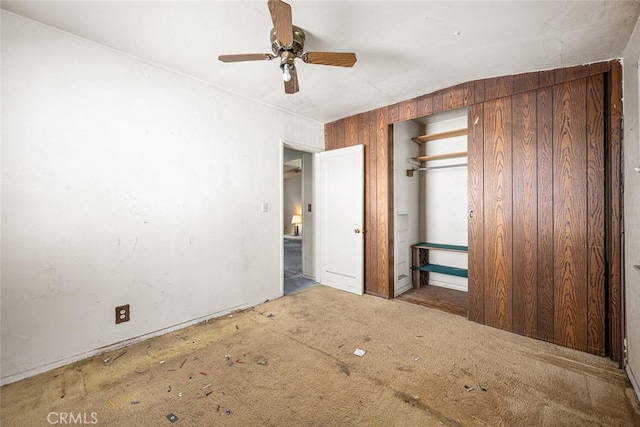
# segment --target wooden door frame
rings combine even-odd
[[[306,165],[307,170],[311,170],[312,172],[308,178],[310,181],[309,185],[312,189],[311,194],[304,194],[304,189],[306,181],[305,176],[305,166],[303,159],[302,196],[303,209],[302,216],[309,215],[305,218],[307,225],[308,233],[306,241],[302,242],[303,272],[303,276],[305,272],[304,265],[305,248],[311,250],[312,267],[310,270],[306,265],[308,272],[307,277],[316,280],[319,278],[318,253],[317,245],[318,237],[315,211],[309,211],[305,212],[304,204],[314,204],[315,193],[315,174],[313,170],[313,164]],[[284,222],[284,177],[281,175],[279,193],[279,206],[280,216],[279,229],[280,236],[279,240],[280,254],[280,288],[283,296],[285,291],[284,276],[284,240],[282,237],[282,226]],[[280,170],[282,174],[285,162],[285,149],[294,150],[300,152],[301,159],[306,155],[313,155],[323,150],[316,147],[310,146],[291,140],[287,140],[280,138]]]
[[[606,344],[609,357],[618,363],[619,367],[623,369],[625,355],[624,342],[626,337],[625,322],[624,282],[623,215],[623,173],[622,156],[623,148],[622,144],[623,130],[622,126],[623,116],[622,93],[622,66],[619,61],[610,61],[611,66],[609,71],[605,73],[605,88],[607,96],[605,134],[605,145],[607,152],[605,198],[608,208],[606,226],[606,257],[608,269],[607,277],[608,317],[607,333],[608,339]]]

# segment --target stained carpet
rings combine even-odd
[[[86,425],[129,427],[301,426],[640,426],[640,416],[626,375],[609,360],[473,323],[462,317],[400,301],[366,295],[358,296],[317,285],[241,312],[234,313],[2,387],[0,420],[2,426],[48,426],[69,415],[85,417]],[[356,348],[365,351],[361,357],[354,354]]]

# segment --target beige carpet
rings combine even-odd
[[[464,318],[399,301],[367,296],[359,297],[322,286],[316,286],[239,313],[213,320],[1,388],[1,426],[30,426],[65,425],[81,417],[85,425],[112,426],[423,426],[433,425],[503,426],[639,426],[640,416],[626,376],[611,361],[469,322]],[[367,352],[361,357],[352,354],[358,348]],[[178,420],[169,421],[168,414],[174,414]]]

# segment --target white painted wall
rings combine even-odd
[[[394,124],[393,131],[394,181],[394,238],[395,246],[394,258],[396,262],[404,257],[411,267],[411,245],[419,242],[420,194],[419,195],[420,173],[416,172],[413,177],[407,177],[406,170],[417,167],[414,160],[411,164],[411,158],[419,155],[419,146],[410,139],[420,134],[419,125],[411,121],[407,121]],[[398,213],[408,213],[408,226],[406,239],[409,247],[401,253],[400,242],[398,219]],[[412,288],[411,271],[408,278],[399,279],[397,267],[394,272],[395,282],[394,292],[395,297]]]
[[[324,125],[255,103],[120,53],[2,11],[2,220],[1,377],[4,384],[92,355],[121,343],[146,337],[282,295],[282,210],[281,179],[282,138],[322,150]],[[115,325],[115,306],[131,303],[131,322]],[[262,202],[268,203],[269,211],[262,213]]]
[[[467,166],[460,166],[439,169],[434,167],[467,164],[467,157],[426,162],[427,168],[432,168],[421,174],[424,181],[424,201],[423,210],[425,217],[424,233],[421,240],[425,242],[468,246],[468,219]],[[434,115],[428,118],[425,130],[428,135],[467,127],[467,108]],[[424,144],[425,155],[467,151],[467,135],[436,140]],[[466,253],[446,251],[430,251],[429,256],[430,263],[462,268],[468,268],[468,257]],[[467,291],[467,278],[435,273],[429,273],[429,284],[463,291]]]
[[[627,370],[632,381],[637,395],[640,399],[640,388],[638,384],[640,380],[640,271],[634,269],[634,265],[640,265],[640,174],[633,169],[640,166],[640,77],[638,68],[640,59],[640,19],[624,53],[623,62],[624,100],[623,104],[624,112],[624,181],[625,191],[624,195],[625,241],[625,273],[626,299],[625,304],[628,353]]]

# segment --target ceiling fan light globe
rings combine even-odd
[[[283,68],[283,76],[282,74],[283,79],[285,82],[289,82],[291,79],[291,75],[289,69],[289,65],[287,64],[285,64]]]

